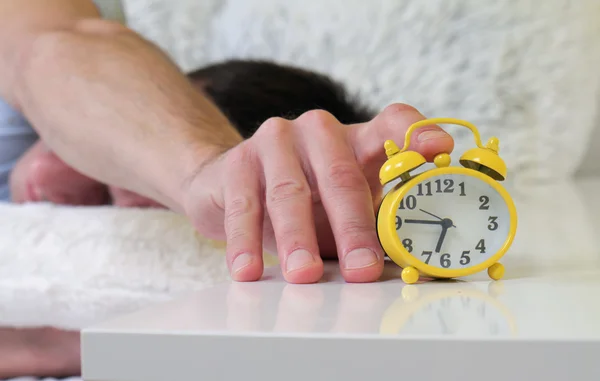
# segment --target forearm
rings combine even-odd
[[[203,160],[241,141],[241,137],[213,104],[193,87],[178,69],[159,49],[125,28],[99,21],[75,21],[74,23],[35,34],[25,53],[19,54],[20,62],[8,76],[16,79],[7,87],[9,97],[28,118],[47,145],[66,162],[83,173],[99,180],[152,198],[176,210],[181,210],[181,188],[187,178]]]
[[[50,3],[46,0],[1,0],[0,5],[0,74],[0,97],[14,104],[14,100],[11,96],[11,92],[14,82],[14,75],[5,75],[17,72],[22,53],[27,52],[27,48],[36,35],[46,31],[59,30],[69,28],[78,20],[86,18],[99,18],[100,14],[91,0],[54,0]]]
[[[160,51],[130,32],[125,31],[105,36],[80,32],[58,32],[41,35],[34,44],[28,57],[21,66],[21,78],[15,91],[17,102],[47,144],[66,162],[91,177],[150,197],[174,209],[178,209],[178,192],[183,181],[205,155],[211,155],[213,149],[234,145],[241,139],[218,110],[189,83],[185,77]]]

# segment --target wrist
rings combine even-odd
[[[195,126],[193,134],[182,134],[179,147],[173,146],[172,152],[166,156],[170,157],[169,163],[165,162],[157,163],[157,170],[150,181],[154,185],[157,195],[162,198],[162,204],[179,213],[188,214],[190,201],[193,205],[193,198],[200,196],[195,194],[199,189],[194,187],[200,177],[207,179],[214,185],[218,177],[218,173],[205,176],[208,167],[230,149],[244,140],[239,136],[233,136],[228,140],[215,141],[212,136],[206,136],[205,130]],[[223,129],[232,127],[225,125]],[[202,186],[212,185],[207,183]]]

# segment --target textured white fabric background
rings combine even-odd
[[[507,0],[495,2],[472,0],[371,0],[305,0],[301,2],[270,0],[127,0],[125,10],[129,25],[163,47],[186,71],[227,57],[268,58],[319,70],[347,83],[349,88],[378,109],[397,101],[412,104],[431,117],[444,116],[464,118],[478,125],[483,138],[498,135],[513,184],[548,181],[598,169],[597,160],[585,162],[584,158],[594,157],[587,147],[600,147],[600,135],[596,135],[600,60],[600,2],[596,0],[567,1]],[[113,314],[163,300],[178,292],[200,288],[228,279],[221,251],[198,238],[184,220],[167,212],[102,209],[55,208],[44,205],[15,206],[0,204],[0,323],[25,325],[45,323],[76,329]],[[451,127],[457,140],[456,153],[471,147],[473,141],[467,130]]]
[[[341,0],[289,2],[277,0],[185,0],[175,1],[153,0],[133,0],[128,2],[127,11],[131,26],[167,49],[184,69],[191,69],[208,62],[232,57],[267,58],[323,71],[347,83],[350,88],[378,109],[397,101],[413,104],[429,116],[450,116],[466,119],[476,124],[484,138],[497,134],[501,141],[501,152],[508,165],[512,182],[544,181],[571,175],[577,171],[588,148],[592,129],[597,126],[598,90],[600,83],[600,27],[600,2],[593,0],[551,0],[541,5],[537,0],[506,0],[499,2],[483,2],[476,0],[435,0],[424,2],[416,0]],[[472,146],[472,139],[467,130],[452,127],[457,135],[457,154]]]

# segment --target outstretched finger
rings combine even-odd
[[[224,223],[227,245],[227,261],[232,278],[237,281],[255,281],[261,278],[263,272],[262,235],[263,208],[262,203],[259,169],[252,156],[252,151],[241,145],[227,154],[229,172],[226,177],[224,192]]]
[[[312,192],[296,151],[291,123],[285,120],[275,118],[264,123],[255,138],[259,148],[260,156],[265,178],[266,205],[275,236],[283,273],[286,280],[292,283],[315,283],[323,276],[323,264],[320,256],[315,227],[312,205]]]
[[[375,229],[375,215],[369,185],[350,148],[344,137],[344,132],[339,123],[333,116],[323,111],[312,111],[302,116],[295,122],[302,125],[304,142],[303,146],[318,186],[320,196],[334,235],[343,277],[350,282],[370,282],[379,279],[383,269],[383,254]]]

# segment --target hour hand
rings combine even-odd
[[[448,229],[448,226],[443,226],[442,231],[436,246],[435,252],[438,253],[441,251],[441,248]]]
[[[419,220],[411,219],[407,219],[403,222],[408,223],[422,224],[439,225],[443,225],[443,221],[427,220]]]

